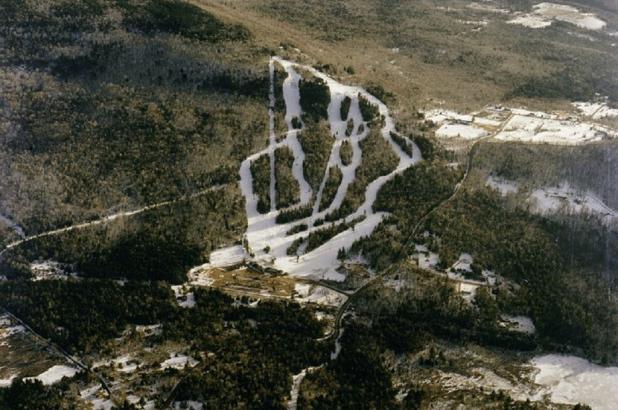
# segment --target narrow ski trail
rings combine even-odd
[[[337,253],[342,248],[348,250],[354,242],[364,236],[369,236],[387,214],[373,211],[373,206],[380,188],[394,176],[422,160],[420,150],[413,142],[404,137],[413,149],[411,157],[391,138],[391,133],[397,134],[393,120],[386,105],[361,87],[343,85],[312,67],[299,64],[273,56],[269,62],[269,71],[271,84],[269,98],[269,143],[268,147],[246,158],[240,166],[240,188],[246,200],[247,225],[246,238],[249,249],[257,262],[269,264],[292,275],[335,280],[342,280],[344,276],[336,271],[338,266]],[[379,132],[388,143],[399,159],[397,167],[390,173],[375,179],[366,186],[364,202],[348,216],[332,222],[335,226],[363,217],[354,227],[345,230],[315,249],[297,257],[287,255],[287,249],[294,241],[320,229],[314,225],[315,221],[338,209],[344,201],[349,187],[355,180],[356,171],[362,162],[362,151],[359,143],[369,134],[368,124],[361,114],[359,96],[378,109],[384,123]],[[327,108],[329,128],[333,142],[318,192],[313,192],[305,177],[303,169],[306,156],[298,139],[304,128],[299,84],[302,79],[298,69],[324,81],[329,90],[330,102]],[[274,150],[284,146],[289,147],[294,155],[292,173],[298,183],[300,194],[300,201],[288,209],[311,204],[311,215],[292,222],[277,224],[276,217],[285,209],[277,210],[273,199],[278,194],[272,190],[276,187],[274,171]],[[261,215],[257,210],[257,197],[253,189],[253,177],[251,173],[251,163],[264,154],[271,155],[270,191],[271,207],[269,212]],[[283,83],[282,93],[285,105],[285,120],[288,130],[278,143],[274,130],[275,64],[282,66],[287,75]],[[325,184],[331,167],[339,167],[342,173],[342,180],[331,203],[323,210],[319,210]],[[344,140],[349,141],[352,149],[352,162],[346,166],[342,164],[339,151]],[[342,119],[340,112],[342,102],[347,96],[351,102],[346,119]],[[309,227],[303,232],[287,235],[290,230],[304,223]],[[353,125],[351,135],[345,136],[349,120]]]
[[[184,200],[192,199],[213,191],[219,190],[225,187],[225,185],[218,185],[197,192],[174,199],[149,205],[130,211],[124,211],[109,215],[96,220],[80,223],[65,227],[48,231],[33,235],[25,236],[21,239],[6,245],[4,249],[0,250],[0,257],[10,250],[14,248],[37,239],[53,236],[63,233],[79,230],[94,226],[106,224],[120,218],[129,217],[149,211],[174,204]]]

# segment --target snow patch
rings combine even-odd
[[[618,117],[618,109],[611,108],[604,102],[598,102],[594,103],[590,102],[575,102],[572,103],[575,108],[585,116],[596,120],[604,118],[614,117]]]
[[[194,367],[198,362],[194,358],[181,354],[171,354],[170,358],[161,363],[160,367],[163,369],[171,368],[175,369],[180,370],[184,369],[186,367]]]
[[[599,216],[604,224],[609,224],[618,218],[618,212],[608,206],[599,198],[591,192],[579,192],[571,188],[567,182],[556,187],[551,187],[541,188],[533,191],[528,200],[532,207],[532,211],[541,214],[552,214],[561,211],[571,214],[593,214]]]
[[[541,28],[549,26],[556,20],[570,23],[582,28],[590,30],[601,30],[606,26],[606,22],[600,19],[595,15],[591,13],[584,13],[572,6],[544,2],[533,6],[532,12],[528,13],[520,13],[514,18],[507,22],[511,24],[518,24],[533,28]]]
[[[606,128],[596,124],[569,120],[562,120],[550,117],[542,112],[540,116],[536,113],[518,114],[513,109],[514,114],[501,131],[496,135],[495,139],[506,141],[519,141],[539,143],[544,143],[568,145],[576,145],[593,142],[597,142],[606,139],[616,137],[616,133]]]
[[[502,321],[501,325],[510,329],[518,332],[530,334],[534,334],[536,330],[532,319],[526,316],[516,316],[502,315]]]
[[[172,408],[175,410],[202,410],[204,407],[203,403],[197,401],[189,400],[187,401],[182,401],[174,402]]]
[[[50,368],[44,372],[35,377],[26,378],[25,380],[33,380],[35,379],[41,381],[45,385],[51,385],[59,381],[65,377],[71,378],[79,371],[76,368],[64,365],[55,365]]]
[[[573,404],[584,403],[596,410],[610,410],[615,409],[618,402],[618,367],[602,367],[591,363],[584,359],[573,356],[553,354],[538,356],[531,360],[531,364],[540,371],[535,376],[535,383],[547,387],[551,394],[551,400],[558,403]]]
[[[511,181],[498,177],[493,176],[489,176],[486,181],[486,186],[487,186],[499,192],[503,196],[513,193],[518,193],[518,186],[515,182]]]
[[[235,265],[241,263],[245,260],[249,258],[244,248],[240,245],[236,245],[220,249],[212,252],[209,259],[211,267],[225,267]]]
[[[329,306],[341,306],[347,300],[347,296],[328,288],[321,286],[317,286],[309,284],[300,283],[296,283],[294,291],[299,295],[295,297],[295,300],[301,303],[305,303],[309,302]]]
[[[436,136],[442,138],[454,138],[473,139],[477,139],[488,135],[488,132],[483,129],[477,127],[473,125],[459,124],[443,124],[435,133]]]

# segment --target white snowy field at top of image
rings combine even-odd
[[[531,360],[531,365],[539,371],[535,376],[534,382],[547,388],[551,395],[552,402],[570,404],[584,403],[588,405],[594,410],[615,410],[618,403],[618,367],[604,367],[596,365],[582,358],[573,356],[554,354],[538,356]]]
[[[536,29],[550,26],[552,22],[556,20],[570,23],[582,28],[590,30],[601,30],[606,26],[606,22],[602,20],[592,13],[585,13],[572,6],[547,2],[543,2],[533,6],[533,10],[529,13],[517,13],[514,18],[507,22],[511,24],[517,24]]]
[[[400,136],[412,149],[412,156],[405,152],[392,138],[392,134],[398,135],[388,109],[381,101],[360,87],[343,85],[312,67],[299,64],[274,56],[270,62],[271,88],[271,107],[273,103],[274,64],[280,65],[287,75],[283,82],[283,97],[285,105],[285,120],[288,130],[282,140],[269,139],[269,146],[245,159],[240,168],[240,189],[245,198],[247,221],[246,242],[253,259],[273,266],[292,275],[317,277],[343,281],[344,276],[337,270],[341,263],[337,258],[340,249],[349,249],[354,241],[371,234],[384,217],[384,213],[374,212],[372,206],[381,187],[393,177],[421,160],[421,153],[417,146],[405,136]],[[359,143],[369,135],[369,125],[361,114],[360,99],[376,108],[381,118],[380,134],[399,158],[399,162],[395,170],[372,181],[366,186],[364,202],[348,216],[331,222],[333,226],[355,221],[355,223],[318,247],[304,254],[288,256],[287,250],[294,241],[303,239],[320,228],[313,223],[338,210],[345,198],[348,188],[355,180],[356,169],[361,165],[362,153]],[[286,146],[291,150],[294,157],[292,173],[300,189],[300,201],[292,207],[306,206],[311,208],[310,215],[295,221],[284,223],[276,223],[277,215],[284,210],[274,209],[271,202],[270,212],[260,213],[257,209],[257,197],[253,190],[253,177],[251,173],[251,163],[263,155],[272,153],[275,149]],[[303,165],[306,158],[298,139],[304,128],[300,89],[301,76],[312,76],[325,84],[330,94],[330,102],[327,108],[327,116],[332,142],[331,151],[319,189],[315,193],[305,179]],[[342,178],[332,202],[324,209],[320,209],[321,197],[329,171],[334,166],[341,170]],[[352,150],[351,163],[343,165],[338,151],[344,140],[348,141]],[[347,98],[350,102],[346,118],[341,118],[341,105]],[[289,235],[290,230],[304,223],[307,228]],[[269,110],[269,127],[274,127],[273,110]],[[270,172],[270,187],[274,186],[273,181],[276,175]]]

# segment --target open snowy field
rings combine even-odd
[[[561,21],[570,23],[582,28],[590,30],[598,30],[602,29],[606,26],[606,22],[602,20],[592,13],[585,13],[572,6],[546,2],[542,2],[534,6],[532,12],[528,13],[519,13],[512,19],[507,22],[522,25],[532,28],[543,28],[551,25],[553,21]]]
[[[434,109],[425,112],[425,118],[438,126],[435,132],[436,137],[445,139],[456,138],[467,140],[473,140],[488,136],[503,141],[517,141],[533,143],[541,143],[561,145],[578,145],[595,142],[618,137],[618,131],[593,121],[603,118],[614,116],[615,110],[602,103],[573,103],[580,115],[579,119],[576,113],[572,115],[565,113],[549,113],[538,111],[531,111],[521,108],[489,107],[482,111],[469,114],[462,114],[444,109]]]
[[[618,367],[604,367],[593,364],[586,360],[579,357],[553,354],[534,357],[531,363],[538,371],[534,379],[535,383],[546,387],[550,394],[552,402],[570,404],[584,403],[591,406],[593,410],[614,410],[618,401]]]

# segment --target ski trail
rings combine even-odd
[[[300,372],[292,377],[293,381],[292,386],[290,393],[290,399],[287,404],[288,410],[296,410],[298,405],[298,399],[300,391],[300,387],[303,381],[307,374],[322,367],[323,366],[317,366],[313,367],[309,367],[304,369]]]
[[[128,217],[166,206],[171,205],[184,200],[192,199],[213,191],[219,190],[225,187],[225,185],[217,185],[189,195],[178,198],[149,205],[130,211],[125,211],[106,216],[100,219],[88,222],[81,223],[62,228],[52,230],[29,236],[17,241],[8,244],[5,248],[0,251],[0,257],[2,255],[11,249],[34,240],[59,234],[73,231],[99,225],[102,225],[120,218]]]
[[[275,99],[275,93],[274,86],[275,88],[274,75],[275,70],[273,59],[269,63],[270,88],[269,93],[269,145],[270,175],[270,184],[269,191],[270,207],[271,211],[276,211],[276,192],[275,185],[276,187],[275,166],[275,151],[274,147],[276,143],[276,138],[274,121]]]
[[[304,176],[303,166],[305,159],[305,154],[297,137],[299,131],[289,131],[286,140],[288,146],[292,151],[294,156],[294,160],[292,168],[292,173],[299,185],[300,197],[300,204],[303,205],[309,203],[313,194],[310,186]]]
[[[274,67],[275,62],[279,63],[287,73],[287,76],[283,83],[283,95],[286,109],[285,112],[285,120],[288,131],[286,135],[287,146],[292,150],[294,155],[293,174],[299,185],[300,195],[300,202],[303,206],[308,203],[313,195],[313,190],[305,178],[303,170],[305,155],[298,139],[299,130],[294,128],[292,119],[296,118],[301,125],[301,129],[305,127],[301,117],[302,113],[300,102],[299,84],[301,77],[294,69],[292,64],[286,61],[275,58],[270,59]],[[270,84],[274,94],[274,82]]]
[[[273,62],[279,63],[288,74],[283,83],[283,95],[286,108],[285,119],[288,129],[284,140],[276,144],[270,143],[268,148],[252,155],[243,161],[240,168],[241,190],[245,197],[248,225],[246,236],[249,249],[256,261],[270,264],[292,275],[319,277],[342,281],[344,276],[335,271],[339,263],[336,258],[339,249],[348,250],[354,242],[364,236],[369,236],[387,214],[380,212],[374,212],[372,208],[381,187],[396,175],[421,161],[421,153],[417,146],[405,137],[413,148],[412,157],[405,153],[391,137],[391,133],[396,134],[394,122],[385,104],[360,87],[344,85],[311,67],[297,64],[274,56],[269,62],[272,72]],[[326,168],[317,193],[313,199],[311,216],[285,224],[276,224],[276,218],[280,211],[272,210],[266,214],[258,214],[257,209],[257,198],[254,192],[250,164],[260,156],[282,145],[290,147],[294,156],[293,173],[301,188],[300,202],[290,208],[310,203],[314,194],[304,178],[303,167],[305,156],[297,137],[303,127],[299,85],[301,78],[295,68],[300,68],[323,80],[329,89],[331,100],[327,109],[328,117],[333,143]],[[344,201],[349,185],[354,182],[356,171],[362,161],[360,142],[370,133],[369,128],[361,113],[359,102],[360,96],[376,107],[384,122],[380,133],[400,159],[395,170],[370,182],[365,189],[364,202],[352,214],[331,223],[337,225],[364,216],[362,221],[335,236],[319,247],[300,256],[288,256],[286,251],[295,240],[306,237],[320,228],[313,225],[315,221],[338,209]],[[330,168],[338,166],[342,173],[342,180],[332,201],[324,210],[318,211]],[[349,141],[352,149],[352,161],[346,167],[342,164],[339,151],[344,140]],[[342,102],[347,97],[351,98],[347,118],[342,119],[340,112]],[[289,230],[301,224],[308,224],[306,231],[287,235]],[[352,121],[352,131],[350,137],[346,135],[348,121]],[[274,81],[271,73],[271,93],[274,95]],[[301,244],[298,251],[304,252],[305,244]],[[292,122],[296,122],[300,129],[294,129]]]

